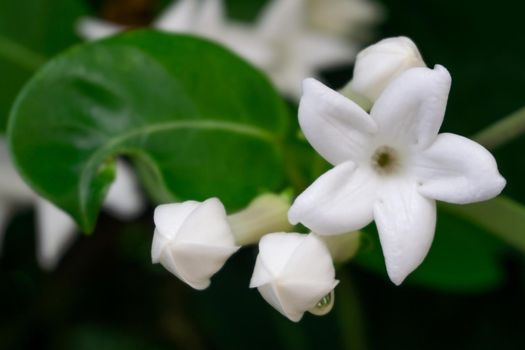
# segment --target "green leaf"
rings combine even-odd
[[[495,287],[504,279],[504,270],[500,257],[506,248],[505,244],[499,240],[486,230],[480,228],[470,222],[444,210],[439,210],[437,226],[434,241],[428,255],[422,265],[411,274],[404,283],[418,285],[440,290],[459,292],[469,292],[489,290]],[[363,247],[357,257],[357,261],[360,265],[386,276],[386,270],[377,233],[372,225],[367,230]]]
[[[38,67],[45,63],[47,57],[55,54],[74,43],[78,41],[74,33],[74,23],[82,15],[86,15],[85,2],[81,0],[5,0],[0,2],[0,75],[2,82],[0,86],[0,131],[5,130],[8,112],[17,94],[24,84]]]
[[[24,89],[17,101],[10,118],[9,133],[11,148],[20,172],[35,190],[71,214],[85,231],[91,231],[107,189],[113,178],[113,159],[118,155],[127,155],[135,162],[148,189],[158,200],[189,199],[201,200],[213,196],[220,197],[230,210],[244,205],[260,191],[280,189],[284,182],[281,141],[287,130],[288,116],[285,104],[261,73],[226,49],[208,41],[188,36],[146,31],[139,31],[80,46],[58,57],[45,66]]]

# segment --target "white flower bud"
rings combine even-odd
[[[227,259],[241,247],[236,246],[228,223],[224,207],[218,199],[213,198],[201,203],[193,201],[188,201],[181,203],[161,205],[156,208],[154,215],[154,220],[156,227],[152,248],[152,263],[160,263],[169,271],[193,288],[201,290],[209,286],[211,277],[222,267]]]
[[[305,235],[297,233],[274,233],[264,236],[261,240],[259,246],[259,253],[250,285],[251,288],[257,288],[265,300],[277,310],[291,320],[297,322],[302,318],[304,312],[314,309],[314,314],[324,314],[315,307],[331,307],[331,303],[325,304],[325,297],[331,294],[338,282],[335,278],[335,271],[329,251],[323,242],[314,234]],[[329,296],[329,300],[334,299]]]
[[[417,47],[412,40],[406,37],[395,37],[382,40],[377,43],[366,48],[359,53],[357,57],[354,69],[353,78],[349,85],[350,89],[374,102],[391,81],[405,71],[411,68],[418,67],[425,67],[426,65],[421,56]]]

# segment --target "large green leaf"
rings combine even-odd
[[[18,92],[38,67],[46,61],[46,57],[53,55],[67,47],[78,40],[74,33],[74,23],[82,15],[86,15],[85,2],[81,0],[1,0],[0,5],[0,75],[1,79],[0,90],[0,130],[4,130],[7,119],[8,112]]]
[[[228,50],[210,42],[189,36],[173,35],[150,31],[140,31],[80,46],[60,56],[45,66],[22,91],[10,116],[9,133],[11,147],[19,170],[33,188],[71,214],[86,232],[92,230],[105,193],[113,177],[113,158],[117,155],[127,155],[136,163],[150,192],[159,200],[220,197],[228,208],[244,206],[258,191],[278,189],[283,181],[281,140],[287,130],[288,118],[286,106],[263,75]]]

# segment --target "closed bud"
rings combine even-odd
[[[257,288],[266,301],[285,316],[294,322],[298,322],[306,311],[312,310],[314,314],[325,314],[331,308],[332,292],[338,282],[335,278],[335,271],[329,251],[321,239],[314,234],[305,235],[297,233],[273,233],[265,236],[261,239],[259,246],[259,252],[250,285],[251,288]],[[324,308],[326,312],[319,312]]]
[[[426,65],[421,56],[417,47],[412,40],[406,37],[395,37],[381,40],[377,43],[366,48],[359,53],[357,57],[354,69],[353,78],[348,87],[355,93],[359,94],[374,102],[386,87],[395,78],[408,69],[416,67],[425,67]]]
[[[201,290],[209,286],[212,275],[219,271],[229,257],[240,248],[236,245],[227,219],[224,207],[218,199],[212,198],[204,202],[188,201],[181,203],[161,205],[156,208],[154,215],[154,220],[156,227],[152,248],[152,263],[159,263],[176,276],[193,288]]]

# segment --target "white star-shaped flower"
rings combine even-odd
[[[246,24],[238,23],[227,19],[222,0],[181,0],[172,2],[152,23],[150,27],[168,32],[195,34],[221,43],[249,61],[259,66],[268,65],[273,58],[273,54],[263,39],[258,36],[253,27]],[[83,37],[90,40],[98,39],[125,31],[126,27],[96,18],[86,17],[80,19],[77,24],[77,32]]]
[[[494,157],[482,146],[466,138],[448,133],[438,134],[445,112],[451,79],[447,70],[439,65],[434,68],[410,68],[392,81],[377,99],[369,114],[354,102],[313,79],[304,81],[304,93],[300,103],[299,120],[302,129],[310,144],[335,167],[318,179],[295,200],[288,214],[292,223],[302,223],[318,234],[330,235],[358,230],[375,220],[378,230],[389,277],[398,286],[423,260],[429,250],[435,230],[436,216],[435,200],[461,204],[483,201],[498,195],[505,186],[505,179],[499,174]]]
[[[40,197],[25,184],[16,171],[11,161],[5,141],[0,138],[0,248],[8,221],[18,208],[34,206],[35,208],[37,230],[37,257],[39,264],[43,269],[50,270],[55,268],[60,259],[77,236],[77,226],[71,217],[48,201]],[[117,165],[116,178],[108,192],[104,206],[111,214],[123,220],[129,220],[140,214],[144,208],[144,202],[133,173],[125,163],[118,161]]]
[[[335,65],[350,63],[354,60],[356,52],[356,43],[351,41],[348,37],[321,30],[312,23],[311,17],[316,18],[317,11],[308,0],[273,0],[264,9],[254,25],[236,22],[227,18],[222,0],[179,0],[171,5],[152,23],[152,27],[161,30],[178,33],[188,33],[208,38],[220,43],[229,48],[267,73],[278,88],[284,93],[293,98],[299,98],[301,93],[301,81],[307,77],[316,76],[319,70],[333,67]],[[115,34],[125,29],[125,27],[95,18],[81,18],[77,25],[77,31],[83,38],[96,39]],[[337,7],[342,11],[350,11],[349,7]],[[335,19],[342,22],[344,18]],[[320,16],[326,16],[323,11]],[[357,19],[351,23],[358,23]],[[357,14],[353,11],[352,16]]]
[[[368,0],[306,0],[308,6],[309,22],[313,28],[328,33],[342,36],[347,35],[354,38],[368,37],[370,26],[379,22],[383,19],[384,15],[383,8],[375,2]]]
[[[301,92],[301,82],[307,77],[317,76],[319,71],[337,65],[351,63],[354,59],[357,52],[355,45],[347,39],[339,36],[327,34],[313,29],[308,22],[308,5],[306,0],[275,0],[267,5],[257,22],[257,35],[263,38],[270,46],[275,58],[267,65],[259,66],[266,72],[281,91],[291,97],[299,99]]]

